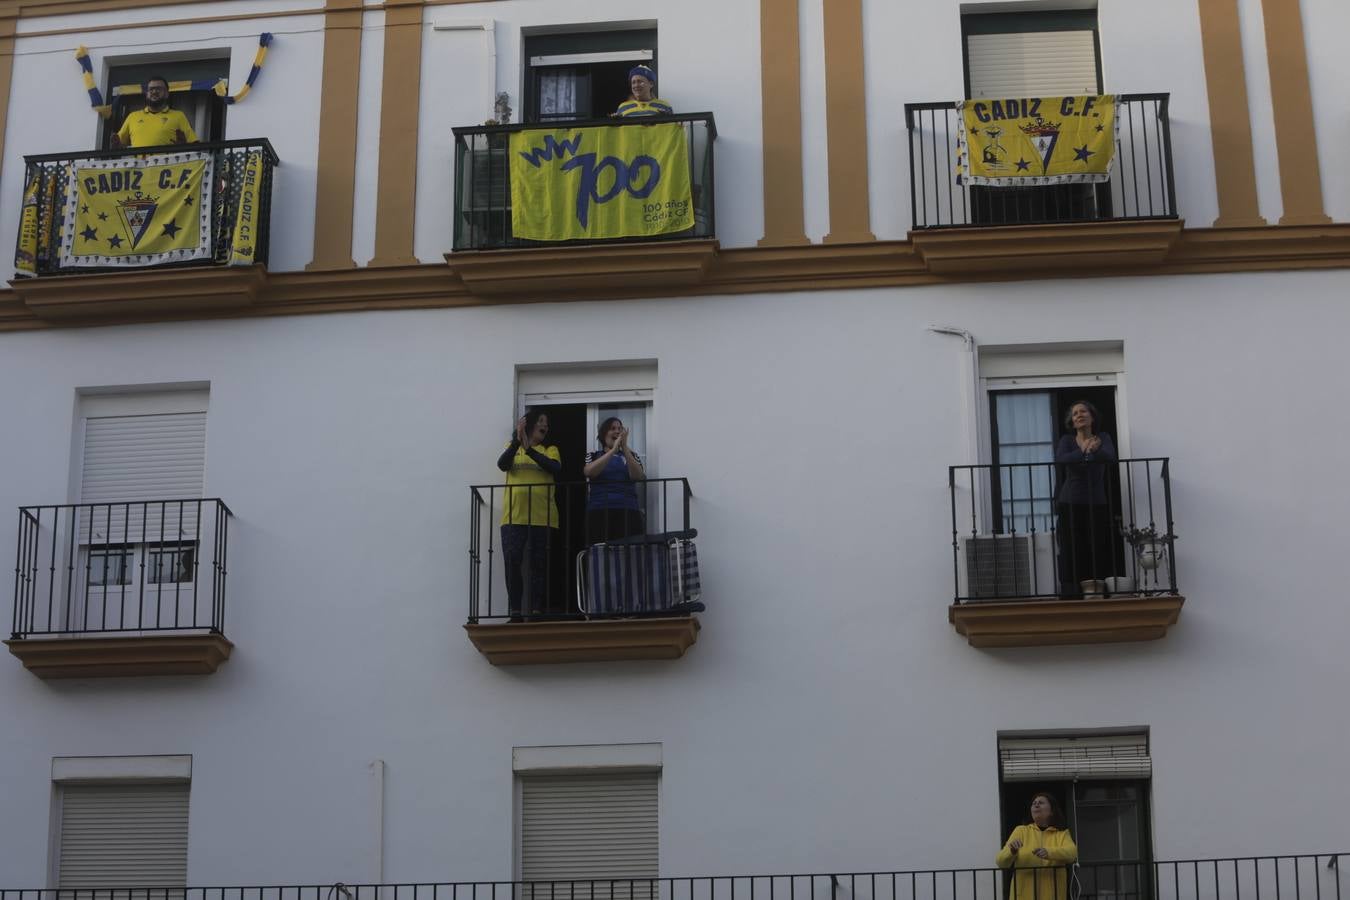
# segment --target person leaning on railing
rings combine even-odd
[[[1082,596],[1081,582],[1102,580],[1114,574],[1114,557],[1111,534],[1111,520],[1106,491],[1108,465],[1118,458],[1110,434],[1097,429],[1100,417],[1096,408],[1086,400],[1072,403],[1063,426],[1072,433],[1061,436],[1055,450],[1055,462],[1063,466],[1063,478],[1057,497],[1057,509],[1059,521],[1061,596],[1073,597]]]
[[[1016,826],[1003,847],[995,857],[998,868],[1015,870],[1008,900],[1067,900],[1067,867],[1077,861],[1078,851],[1069,831],[1061,826],[1058,804],[1050,793],[1038,792],[1033,796],[1030,808],[1031,823]]]
[[[639,65],[632,68],[628,74],[631,93],[630,98],[621,103],[613,115],[617,117],[642,117],[673,114],[673,107],[667,101],[657,98],[654,93],[655,89],[656,75],[653,69],[644,65]]]
[[[112,147],[151,147],[171,144],[198,143],[198,138],[184,114],[170,107],[168,81],[160,76],[151,76],[143,83],[143,91],[146,103],[142,110],[132,110],[127,116],[118,132],[111,137]]]
[[[589,544],[604,542],[645,534],[645,521],[639,505],[636,487],[632,482],[644,480],[645,474],[640,457],[627,445],[629,431],[618,417],[610,416],[599,425],[597,439],[600,449],[587,454],[584,469],[589,485],[586,515],[586,537]]]
[[[544,444],[549,428],[547,413],[533,408],[517,421],[514,435],[497,460],[497,467],[506,474],[504,508],[500,523],[501,542],[510,616],[516,618],[523,615],[527,579],[530,608],[533,613],[543,613],[546,596],[549,556],[554,532],[559,526],[559,517],[554,495],[555,476],[561,471],[561,455],[558,447]]]

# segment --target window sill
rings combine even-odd
[[[983,601],[954,604],[949,607],[949,620],[960,635],[965,636],[971,646],[982,648],[1038,646],[1147,641],[1161,639],[1169,627],[1177,622],[1185,597],[1178,595],[1141,596],[1135,595],[1107,599]]]
[[[464,626],[471,642],[493,665],[517,665],[634,660],[672,659],[680,658],[696,641],[700,625],[696,616],[682,617],[581,621],[469,624]]]
[[[234,645],[221,634],[170,635],[129,637],[35,638],[4,641],[11,653],[20,659],[28,670],[42,679],[212,674],[230,655]]]
[[[36,317],[51,320],[94,320],[111,317],[122,319],[141,316],[160,318],[164,316],[235,310],[251,307],[266,283],[267,273],[262,265],[243,267],[205,266],[164,269],[134,269],[86,274],[45,275],[31,278],[17,278],[10,283],[14,292]]]
[[[1165,260],[1182,235],[1183,222],[1179,219],[1008,226],[968,226],[935,230],[911,230],[909,238],[931,273],[944,276],[983,273],[1005,277],[1021,274],[1034,277],[1122,269],[1157,267]]]
[[[445,254],[450,268],[462,281],[469,293],[479,297],[557,300],[614,293],[669,295],[704,282],[719,251],[716,240],[685,240],[661,242],[470,251],[461,251]]]

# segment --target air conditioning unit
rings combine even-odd
[[[958,596],[964,600],[1002,600],[1054,595],[1057,591],[1053,532],[1041,532],[1033,534],[967,536],[960,540],[958,558]]]

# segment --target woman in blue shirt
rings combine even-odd
[[[645,534],[645,521],[640,508],[635,482],[646,478],[640,458],[627,444],[629,432],[618,417],[605,418],[598,429],[597,438],[600,449],[587,454],[584,472],[590,483],[586,516],[587,542],[592,544]]]

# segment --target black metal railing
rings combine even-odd
[[[911,204],[914,230],[962,226],[979,226],[1176,218],[1177,212],[1168,110],[1169,93],[1119,95],[1116,153],[1108,181],[1097,184],[1074,184],[1013,187],[967,185],[957,178],[957,145],[960,115],[956,102],[906,103],[905,118],[909,136]]]
[[[1059,597],[1177,594],[1177,585],[1169,458],[1141,458],[1071,463],[1039,462],[1001,465],[953,466],[949,468],[955,602],[1049,599]]]
[[[618,490],[630,490],[638,508],[587,509],[591,488],[585,481],[527,485],[480,485],[471,487],[469,621],[499,621],[524,618],[593,618],[611,616],[669,615],[671,610],[659,608],[601,612],[593,606],[583,610],[578,582],[585,577],[578,557],[593,544],[642,544],[694,537],[690,514],[692,492],[686,478],[655,478],[625,482]]]
[[[84,151],[26,156],[25,192],[33,194],[36,201],[34,265],[38,275],[98,271],[97,266],[62,267],[59,252],[66,224],[66,201],[73,164],[86,160],[104,160],[161,154],[208,153],[213,157],[213,174],[210,189],[211,258],[159,264],[177,266],[223,265],[231,260],[242,189],[250,181],[257,209],[244,211],[252,223],[250,248],[253,263],[268,263],[273,170],[280,162],[268,139],[262,138],[98,151]],[[21,226],[18,249],[22,254],[24,234]]]
[[[684,231],[651,237],[634,237],[589,241],[585,243],[628,243],[641,241],[715,238],[716,234],[714,152],[716,129],[712,112],[627,119],[618,118],[539,124],[521,124],[454,128],[455,146],[455,182],[453,225],[453,250],[478,250],[553,245],[546,242],[516,238],[512,231],[512,220],[509,146],[511,133],[543,128],[549,132],[573,127],[639,127],[659,123],[680,123],[685,131],[693,203],[694,227]]]
[[[1341,900],[1343,853],[1127,863],[1111,862],[1028,869],[969,868],[841,873],[559,880],[243,886],[46,889],[0,889],[0,900],[637,900],[945,900],[1265,900]],[[1021,872],[1025,889],[1010,889]]]
[[[220,499],[190,499],[21,507],[15,567],[15,599],[11,631],[14,639],[53,635],[78,636],[140,632],[203,631],[223,634],[230,510]]]

